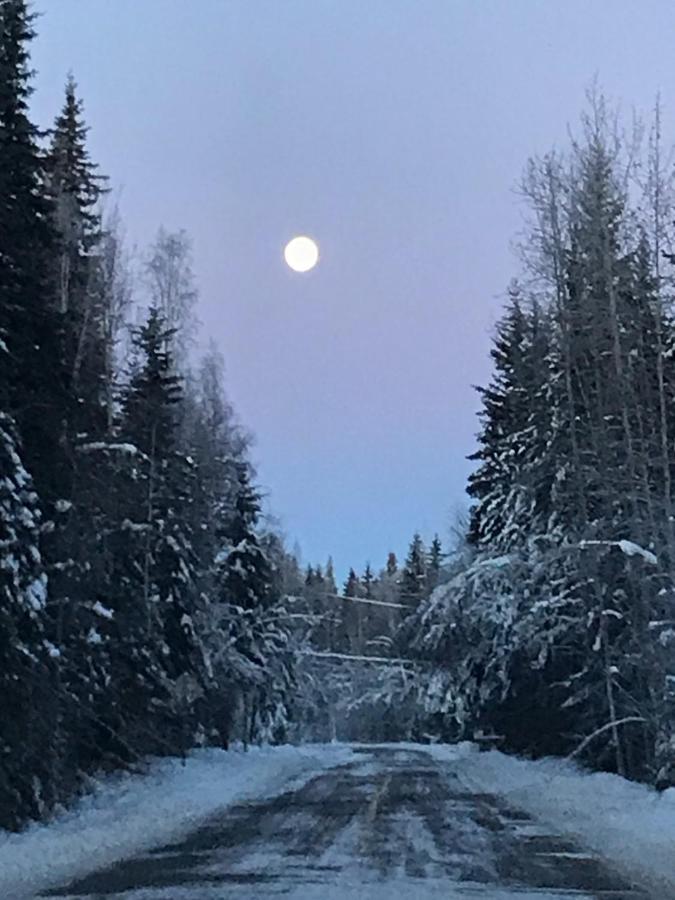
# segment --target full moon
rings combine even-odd
[[[315,266],[319,258],[319,251],[318,246],[315,241],[306,236],[297,236],[290,241],[285,247],[284,252],[284,257],[287,264],[292,270],[302,273],[309,271]]]

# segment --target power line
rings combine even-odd
[[[327,594],[317,594],[310,598],[293,595],[286,595],[286,599],[304,602],[319,599],[335,599],[350,602],[401,609],[411,610],[416,608],[406,604],[402,604],[391,601],[384,601],[367,598],[353,597],[342,595],[325,593]]]
[[[308,656],[318,658],[351,661],[358,661],[381,664],[396,665],[406,664],[407,665],[418,665],[418,661],[414,660],[401,658],[381,657],[366,655],[360,655],[344,654],[328,651],[297,650],[297,655]]]

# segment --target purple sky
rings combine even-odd
[[[39,123],[48,125],[60,106],[66,72],[72,68],[85,101],[92,155],[121,191],[121,209],[132,241],[145,246],[160,225],[190,232],[201,296],[200,318],[227,358],[228,390],[243,420],[258,437],[254,452],[261,479],[291,541],[299,540],[306,560],[323,560],[332,552],[340,574],[350,565],[382,565],[390,548],[403,555],[413,529],[446,535],[455,510],[465,503],[466,456],[474,446],[476,398],[470,385],[487,379],[489,338],[503,292],[518,266],[509,248],[522,214],[513,189],[528,155],[564,142],[593,77],[626,108],[649,109],[659,88],[665,105],[665,138],[670,138],[675,82],[675,6],[671,0],[559,0],[192,0],[37,0],[42,16],[32,61],[38,71],[34,109]],[[283,245],[296,233],[309,233],[321,244],[321,263],[308,275],[293,274],[282,263]]]

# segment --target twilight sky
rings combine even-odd
[[[229,392],[243,421],[257,436],[254,454],[261,480],[290,540],[299,540],[305,561],[322,561],[332,552],[339,573],[370,560],[379,569],[391,548],[402,556],[413,530],[446,535],[455,510],[465,504],[466,455],[474,448],[476,398],[471,386],[487,379],[489,339],[505,287],[518,267],[509,246],[520,225],[520,205],[513,190],[528,155],[564,142],[593,76],[626,109],[648,110],[661,89],[666,140],[674,136],[675,4],[666,0],[281,0],[37,0],[39,39],[34,43],[35,117],[48,126],[61,105],[65,75],[72,68],[85,102],[92,156],[121,192],[121,209],[131,240],[143,247],[161,225],[191,234],[205,333],[215,339],[226,357]],[[298,276],[283,265],[283,245],[296,233],[309,233],[320,243],[322,260],[314,272]]]

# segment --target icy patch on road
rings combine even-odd
[[[587,772],[569,761],[551,759],[528,761],[493,751],[479,753],[474,745],[464,744],[458,757],[458,746],[433,745],[425,749],[436,761],[453,763],[449,771],[479,787],[502,797],[603,857],[624,874],[650,887],[661,900],[675,898],[675,788],[659,793],[648,787],[611,774]]]
[[[93,792],[49,824],[33,825],[20,834],[0,833],[0,897],[22,900],[50,887],[58,886],[146,850],[184,836],[213,814],[233,803],[271,797],[285,790],[291,780],[294,788],[304,784],[318,772],[334,767],[354,758],[351,748],[343,745],[311,745],[302,747],[253,748],[247,752],[210,749],[196,751],[184,762],[174,758],[152,761],[148,775],[116,774],[98,782]]]

